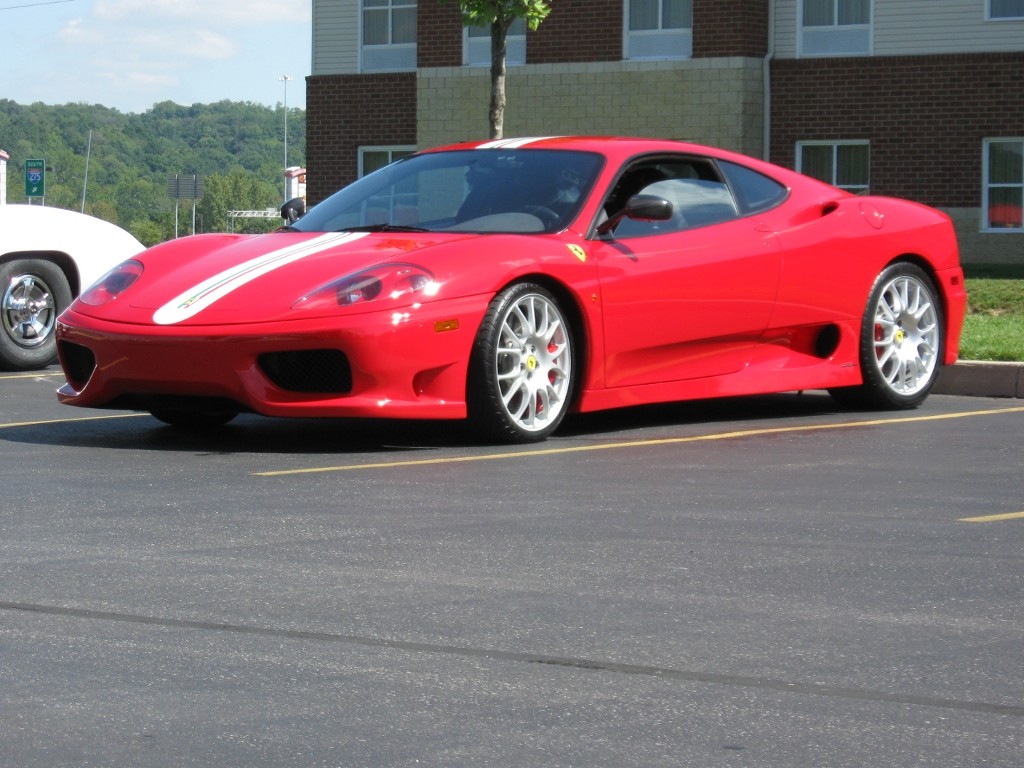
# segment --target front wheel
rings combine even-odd
[[[207,411],[163,409],[155,409],[150,411],[151,415],[158,420],[166,424],[183,430],[200,432],[210,430],[214,430],[227,424],[236,417],[237,413],[229,411]]]
[[[0,367],[10,370],[29,370],[43,368],[56,359],[55,325],[57,317],[72,301],[71,289],[62,270],[52,262],[36,259],[23,259],[0,264]]]
[[[872,288],[862,323],[860,346],[860,364],[864,382],[861,386],[831,390],[832,396],[844,405],[888,409],[914,409],[926,399],[937,377],[942,350],[942,308],[933,282],[923,270],[913,264],[896,263],[883,270]]]
[[[574,382],[572,329],[554,296],[539,285],[521,282],[506,289],[492,301],[479,329],[471,358],[467,397],[470,419],[485,435],[502,441],[524,443],[544,440],[555,431],[569,408]]]

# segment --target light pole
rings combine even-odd
[[[288,113],[287,90],[288,84],[293,78],[288,75],[282,75],[278,80],[284,83],[284,202],[287,202],[288,196],[288,178],[287,174],[288,164]]]

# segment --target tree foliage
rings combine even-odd
[[[463,26],[489,27],[491,32],[491,87],[488,114],[491,139],[502,139],[506,99],[505,87],[507,36],[510,27],[518,19],[523,18],[529,31],[536,31],[539,25],[550,13],[550,0],[457,0]]]
[[[183,106],[170,102],[158,103],[142,114],[126,113],[98,105],[72,104],[51,106],[38,103],[25,106],[0,98],[0,148],[8,151],[8,203],[25,202],[24,160],[42,158],[47,165],[45,205],[81,211],[84,192],[86,212],[122,226],[148,245],[174,237],[174,202],[168,190],[169,176],[197,174],[205,179],[204,197],[196,203],[197,231],[228,231],[228,209],[264,209],[282,204],[284,110],[246,102],[221,101],[214,104]],[[288,165],[305,165],[305,111],[288,107]],[[192,201],[180,200],[180,232],[190,232]],[[267,220],[238,220],[235,231],[262,231],[268,224]]]

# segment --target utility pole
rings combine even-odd
[[[285,174],[284,179],[284,202],[287,202],[288,190],[288,179],[286,174],[288,167],[288,109],[287,92],[288,82],[294,78],[286,74],[278,79],[284,83],[284,170]]]

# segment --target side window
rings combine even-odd
[[[777,181],[743,166],[726,161],[719,161],[719,167],[726,178],[737,200],[741,213],[745,215],[768,210],[783,202],[788,195],[788,189]]]
[[[672,205],[672,217],[665,221],[653,221],[625,218],[614,228],[615,238],[638,237],[681,231],[723,222],[739,217],[738,210],[729,188],[712,163],[701,158],[658,158],[639,162],[629,169],[620,180],[606,202],[604,210],[612,218],[623,210],[630,197],[637,194],[653,195],[668,200]]]

